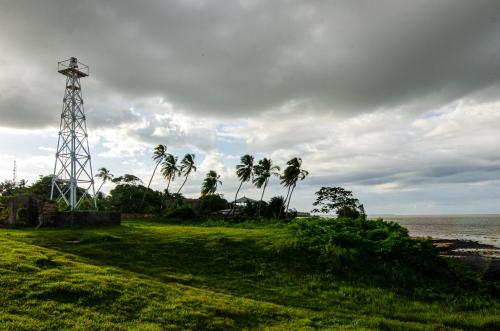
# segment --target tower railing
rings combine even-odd
[[[58,72],[67,76],[72,74],[71,73],[75,74],[79,77],[85,77],[89,75],[89,67],[86,65],[78,61],[74,58],[71,58],[66,60],[58,62]],[[75,66],[76,63],[76,68]]]

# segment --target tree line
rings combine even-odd
[[[115,177],[108,168],[101,167],[95,176],[100,182],[96,194],[99,209],[108,209],[128,212],[165,213],[170,206],[181,206],[184,198],[181,193],[191,174],[197,171],[194,154],[188,153],[179,161],[178,157],[168,153],[166,145],[159,144],[154,148],[152,158],[154,162],[154,168],[147,185],[144,187],[142,180],[135,175],[127,174]],[[250,183],[261,190],[259,202],[247,204],[245,216],[270,217],[280,218],[288,213],[293,194],[299,182],[305,179],[310,173],[302,168],[302,161],[301,157],[295,157],[287,161],[283,170],[269,158],[265,157],[256,162],[252,155],[246,154],[240,158],[240,163],[236,165],[235,172],[239,182],[230,211],[229,216],[234,216],[236,211],[236,205],[240,191],[246,183]],[[364,206],[352,196],[352,192],[339,187],[322,187],[316,194],[316,200],[313,204],[313,213],[328,214],[334,212],[340,217],[356,218],[360,216],[366,217]],[[227,208],[228,202],[217,191],[222,184],[221,176],[214,170],[209,170],[203,180],[201,186],[199,199],[205,203],[208,212]],[[39,180],[29,187],[23,179],[17,183],[6,181],[0,183],[0,203],[10,196],[22,193],[34,193],[42,197],[49,198],[52,176],[41,176]],[[263,200],[270,181],[273,177],[277,178],[286,191],[284,196],[272,197],[268,203]],[[164,193],[152,190],[150,186],[158,170],[167,183]],[[101,193],[101,189],[108,181],[117,184],[107,196]],[[171,185],[176,179],[183,178],[182,182],[176,192],[171,192]],[[88,203],[83,203],[80,209],[92,209],[92,205],[89,200]],[[80,190],[78,194],[84,194],[84,190]]]
[[[302,169],[302,159],[298,157],[294,157],[287,162],[283,172],[281,172],[281,167],[277,165],[269,158],[264,158],[256,162],[252,155],[246,154],[240,158],[240,163],[236,165],[236,175],[240,182],[235,194],[232,213],[233,215],[235,210],[234,206],[238,198],[239,193],[244,183],[250,182],[258,188],[262,190],[261,193],[258,208],[258,216],[260,216],[260,210],[269,181],[273,177],[279,178],[281,184],[286,190],[286,195],[283,201],[285,211],[289,209],[291,199],[298,182],[304,180],[310,173],[306,170]],[[195,154],[187,153],[178,164],[179,158],[168,152],[167,145],[159,144],[154,148],[152,158],[155,165],[147,186],[148,190],[159,167],[162,176],[166,181],[166,185],[165,194],[167,198],[176,196],[180,194],[186,183],[191,173],[198,171],[195,162]],[[143,182],[138,177],[128,174],[115,178],[107,168],[100,168],[95,176],[100,179],[101,183],[97,191],[99,194],[103,185],[107,182],[135,184]],[[202,197],[209,195],[215,195],[218,189],[222,184],[221,176],[214,170],[209,170],[202,182],[200,192]],[[179,177],[184,177],[183,181],[176,193],[170,191],[171,184]],[[142,199],[142,205],[146,196],[146,190]]]

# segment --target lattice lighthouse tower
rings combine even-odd
[[[95,192],[90,153],[89,149],[85,115],[81,88],[80,79],[89,76],[89,67],[79,62],[74,56],[69,59],[58,63],[58,72],[66,76],[66,85],[60,124],[58,143],[55,159],[54,173],[52,178],[51,199],[63,200],[71,210],[75,210],[84,200],[89,199],[95,209],[97,207],[95,197]]]

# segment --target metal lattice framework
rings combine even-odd
[[[63,200],[71,210],[75,210],[81,203],[85,199],[90,199],[96,209],[97,207],[91,161],[83,102],[80,79],[89,76],[88,66],[79,62],[73,57],[68,60],[64,61],[58,63],[58,72],[66,76],[66,86],[61,117],[57,151],[56,150],[54,171],[52,179],[51,200],[58,195],[58,200]]]

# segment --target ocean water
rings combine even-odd
[[[411,236],[440,238],[443,239],[459,239],[476,241],[483,244],[491,244],[500,250],[500,215],[405,215],[375,215],[368,217],[372,219],[381,218],[388,221],[394,221],[408,229]]]

